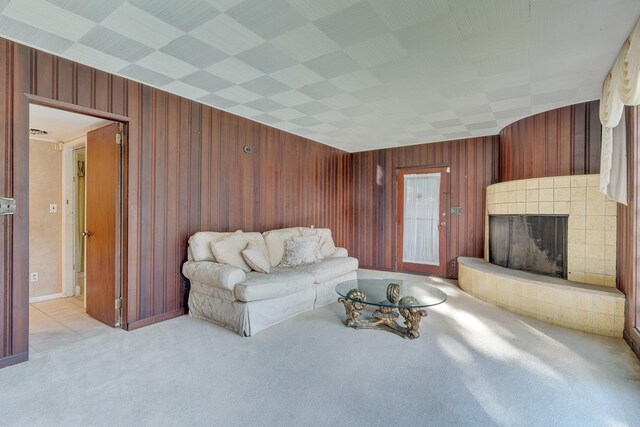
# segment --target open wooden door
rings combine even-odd
[[[446,276],[447,272],[446,257],[446,243],[447,201],[445,196],[449,178],[448,167],[432,167],[428,168],[419,168],[399,169],[397,173],[397,245],[396,252],[397,268],[402,271],[426,273],[442,276]]]
[[[85,232],[86,264],[86,310],[89,315],[110,326],[118,326],[120,318],[119,301],[115,301],[120,295],[119,284],[119,243],[118,234],[120,205],[121,201],[119,196],[121,157],[121,140],[119,134],[119,124],[114,123],[88,133],[86,149],[86,228]]]

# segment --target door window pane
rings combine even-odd
[[[431,265],[439,266],[439,210],[440,173],[432,173],[428,174],[420,174],[404,175],[404,207],[403,230],[403,262]]]

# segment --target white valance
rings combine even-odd
[[[618,127],[624,112],[624,105],[640,105],[640,20],[629,37],[623,45],[612,68],[607,75],[603,83],[600,105],[600,119],[602,126],[602,140],[600,178],[600,190],[610,198],[622,203],[627,204],[626,189],[626,133],[624,124],[614,132],[614,128]]]

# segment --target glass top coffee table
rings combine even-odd
[[[336,291],[341,297],[337,300],[345,306],[347,326],[357,329],[367,328],[385,330],[409,339],[419,338],[418,328],[422,317],[427,316],[426,307],[433,306],[444,302],[447,298],[446,294],[437,288],[421,282],[389,279],[357,279],[339,283],[336,287]],[[377,307],[371,318],[361,318],[362,311],[366,305]],[[403,316],[405,327],[401,326],[397,321],[399,316]]]

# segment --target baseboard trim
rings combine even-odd
[[[35,297],[29,298],[29,303],[35,303],[49,300],[56,299],[64,297],[64,293],[55,293],[57,294],[52,294]]]
[[[176,310],[147,318],[132,322],[129,322],[127,325],[126,330],[130,331],[136,329],[156,323],[167,320],[172,318],[181,316],[186,314],[187,308],[182,308]]]
[[[28,352],[25,352],[14,355],[5,357],[0,359],[0,369],[6,367],[27,361],[28,359]]]
[[[637,329],[630,330],[629,332],[626,328],[623,332],[623,337],[628,344],[639,359],[640,359],[640,345],[638,344],[640,341],[640,334]],[[630,335],[633,334],[638,337],[635,339]]]

